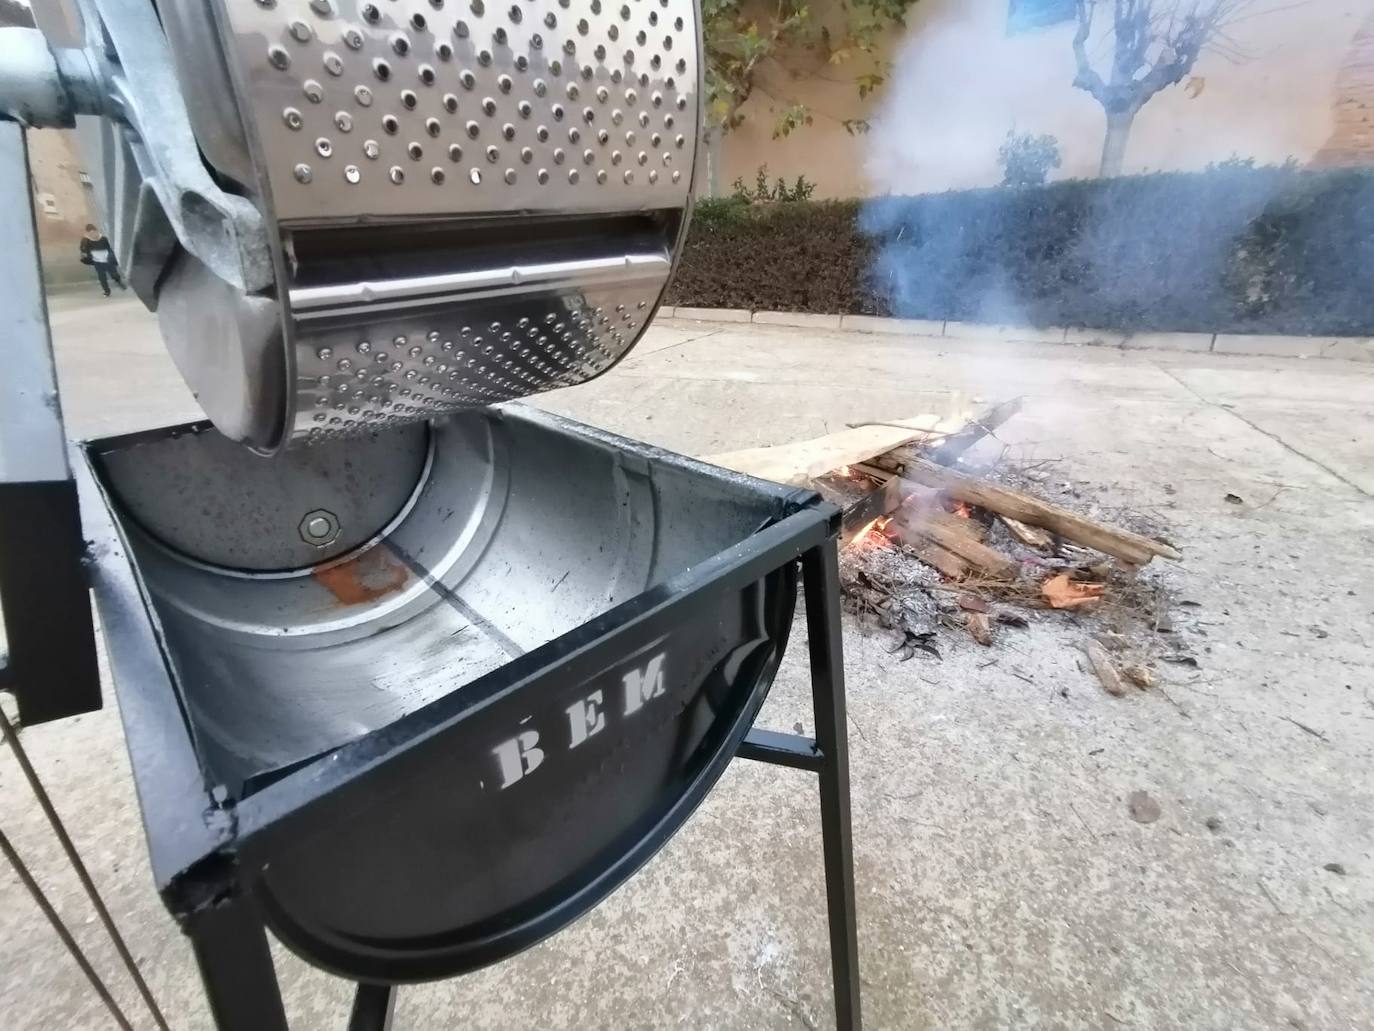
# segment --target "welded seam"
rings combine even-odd
[[[1249,427],[1279,444],[1283,448],[1320,469],[1366,498],[1374,498],[1373,494],[1332,467],[1292,445],[1277,434],[1258,425],[1234,409],[1214,402],[1200,393],[1166,366],[1154,362],[1158,368],[1202,403],[1234,417]]]

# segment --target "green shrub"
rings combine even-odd
[[[1026,186],[1041,185],[1046,182],[1049,172],[1060,167],[1061,159],[1057,138],[1048,134],[1036,136],[1026,133],[1018,134],[1010,129],[998,152],[999,163],[1003,170],[1002,186]]]

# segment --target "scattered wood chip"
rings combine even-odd
[[[1152,688],[1156,682],[1155,674],[1147,668],[1137,665],[1123,667],[1122,676],[1136,686],[1142,689]]]
[[[1088,640],[1081,646],[1104,690],[1113,697],[1122,697],[1127,693],[1127,689],[1105,649],[1096,641]]]
[[[970,635],[980,646],[991,646],[993,639],[992,631],[987,614],[983,612],[972,611],[967,613],[965,625]]]
[[[988,603],[983,599],[975,595],[967,594],[960,594],[956,599],[958,606],[965,611],[977,613],[988,613],[990,610]]]
[[[1110,630],[1106,630],[1094,636],[1096,640],[1109,651],[1116,652],[1123,652],[1129,647],[1130,641],[1126,636]]]
[[[1061,573],[1046,580],[1041,586],[1041,595],[1051,608],[1062,609],[1077,608],[1095,605],[1100,601],[1104,591],[1104,585],[1070,580],[1067,574]]]

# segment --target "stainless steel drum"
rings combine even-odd
[[[103,26],[126,57],[112,74],[128,76],[128,110],[144,145],[182,118],[194,136],[193,169],[172,140],[165,151],[210,180],[160,200],[181,244],[163,254],[134,194],[149,165],[100,119],[87,144],[125,161],[117,172],[103,159],[96,190],[111,213],[117,252],[135,264],[157,256],[155,273],[136,268],[132,285],[158,313],[170,352],[207,414],[225,435],[263,452],[472,408],[580,382],[606,371],[632,348],[659,303],[686,228],[699,130],[701,61],[697,10],[691,0],[173,0],[158,4],[159,24],[133,32],[129,23],[152,16],[145,0],[80,0],[88,38]],[[139,80],[165,56],[175,91]],[[261,236],[261,262],[250,245]]]

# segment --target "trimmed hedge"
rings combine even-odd
[[[756,204],[737,198],[702,201],[696,206],[683,255],[665,303],[711,307],[835,313],[876,312],[865,281],[878,256],[872,242],[857,229],[860,201],[787,202]]]
[[[692,306],[873,314],[1028,325],[1064,325],[1133,331],[1165,330],[1374,335],[1374,172],[1363,170],[1308,171],[1227,164],[1199,173],[1171,173],[855,201],[753,205],[733,198],[698,204],[683,259],[666,303]]]

